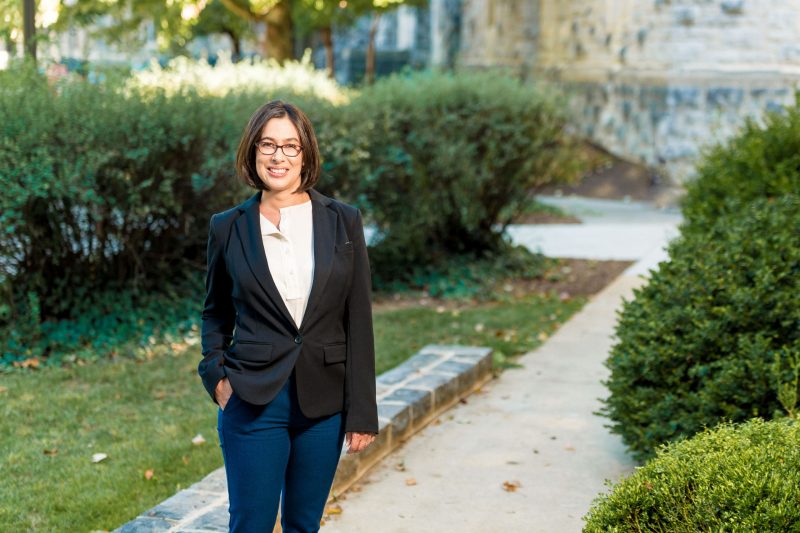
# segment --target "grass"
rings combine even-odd
[[[0,373],[0,395],[4,431],[0,432],[0,531],[85,531],[113,529],[222,465],[216,430],[216,409],[201,386],[196,370],[200,345],[162,344],[151,350],[149,359],[100,360],[89,365]],[[416,307],[375,312],[375,326],[379,373],[394,367],[427,343],[457,343],[490,346],[496,350],[501,364],[506,357],[534,348],[585,302],[582,298],[562,302],[555,296],[528,296],[521,299],[483,304],[459,309]],[[108,453],[108,459],[92,464],[92,453]],[[201,433],[207,441],[202,445],[192,445],[192,438]],[[148,480],[144,474],[149,469],[154,475]]]

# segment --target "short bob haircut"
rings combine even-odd
[[[237,175],[247,185],[258,190],[269,190],[268,186],[261,179],[256,170],[256,143],[260,138],[264,127],[270,119],[288,117],[299,133],[299,138],[302,149],[301,153],[303,165],[301,171],[301,184],[295,192],[305,192],[314,186],[319,179],[321,171],[320,162],[321,158],[315,133],[312,124],[306,115],[298,108],[290,103],[279,100],[272,100],[260,107],[251,117],[244,130],[237,149],[236,162]]]

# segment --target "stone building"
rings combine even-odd
[[[506,67],[522,77],[556,80],[570,92],[577,125],[584,134],[617,155],[655,167],[678,184],[691,177],[695,160],[705,146],[723,140],[737,131],[747,117],[762,118],[766,110],[775,110],[794,102],[794,90],[800,77],[800,3],[796,0],[463,0],[461,44],[457,63],[463,68]]]

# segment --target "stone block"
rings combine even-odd
[[[706,96],[707,104],[712,107],[718,108],[729,107],[737,107],[741,105],[744,97],[744,92],[741,88],[718,87],[717,88],[709,89]]]
[[[174,523],[164,519],[155,517],[152,518],[140,516],[117,529],[112,532],[115,533],[136,533],[159,532],[167,531],[174,526]]]
[[[428,352],[423,349],[415,355],[410,358],[403,363],[402,366],[407,366],[416,370],[432,365],[443,358],[443,355],[435,352]]]
[[[413,431],[420,427],[420,422],[426,418],[432,407],[432,393],[428,391],[405,388],[401,388],[392,392],[389,396],[385,397],[385,401],[406,403],[410,408],[410,412],[409,425]]]
[[[386,403],[382,401],[378,403],[378,414],[379,418],[386,418],[390,420],[390,432],[395,438],[400,439],[405,438],[409,433],[411,429],[411,409],[409,405],[403,402]]]
[[[481,360],[488,357],[491,358],[492,350],[491,348],[475,348],[469,347],[472,349],[463,349],[459,350],[455,353],[455,357],[459,359],[476,360]]]
[[[207,512],[199,516],[186,525],[184,529],[194,531],[215,532],[224,533],[228,531],[229,517],[228,506],[227,504],[215,506]]]
[[[220,497],[218,495],[186,489],[179,492],[144,514],[147,516],[179,521],[192,512],[209,505]]]
[[[738,15],[743,13],[744,9],[744,0],[723,0],[721,3],[721,8],[724,13],[731,15]]]
[[[456,401],[456,400],[466,392],[460,384],[459,376],[444,375],[446,374],[431,373],[416,380],[410,383],[409,386],[422,387],[430,387],[433,391],[433,412],[438,413]]]
[[[190,486],[188,490],[194,490],[218,493],[227,493],[227,484],[226,475],[224,467],[220,467],[204,478],[200,481]]]

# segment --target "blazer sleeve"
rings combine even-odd
[[[348,355],[346,361],[345,392],[345,432],[378,433],[378,421],[376,399],[375,355],[371,300],[371,276],[361,214],[358,210],[351,235],[353,241],[354,265],[353,276],[350,291],[346,299],[345,315],[347,323],[347,337]]]
[[[231,297],[232,283],[225,263],[223,243],[219,242],[215,233],[214,214],[210,222],[207,253],[206,296],[202,313],[201,341],[203,358],[198,366],[198,372],[205,388],[216,404],[215,391],[218,382],[226,375],[224,365],[223,352],[230,345],[235,322],[235,311]]]

